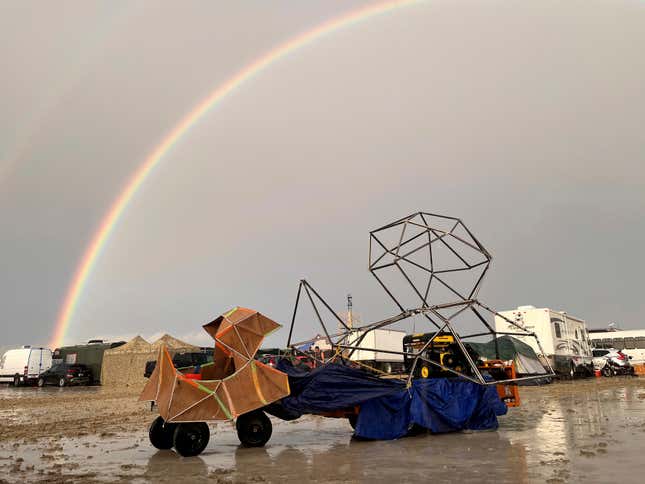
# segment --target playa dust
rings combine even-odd
[[[211,442],[200,457],[183,458],[171,451],[156,451],[148,442],[147,427],[154,417],[147,404],[137,402],[138,389],[120,390],[99,387],[81,388],[22,388],[0,387],[0,482],[249,482],[323,482],[354,483],[435,481],[440,482],[605,482],[632,478],[640,467],[645,449],[645,378],[617,377],[560,382],[541,387],[523,387],[521,391],[522,405],[500,418],[500,429],[490,432],[468,432],[410,437],[394,441],[365,442],[352,439],[351,426],[344,420],[307,416],[293,422],[274,421],[273,436],[265,448],[241,449],[231,422],[211,425]]]

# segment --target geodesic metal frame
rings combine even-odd
[[[422,361],[479,384],[487,385],[536,379],[556,375],[547,359],[543,361],[548,374],[518,378],[490,381],[483,376],[463,342],[464,339],[490,335],[494,339],[497,358],[499,360],[498,335],[534,337],[542,356],[544,352],[535,333],[527,330],[479,301],[477,296],[493,257],[459,218],[425,212],[416,212],[370,232],[369,270],[396,305],[401,312],[392,317],[355,328],[349,328],[312,286],[304,279],[300,281],[290,328],[287,344],[293,351],[298,351],[296,347],[311,340],[291,344],[292,337],[301,295],[303,288],[328,341],[338,349],[332,360],[346,361],[357,350],[374,351],[404,355],[405,353],[361,346],[362,342],[370,331],[386,327],[416,315],[421,315],[437,329],[433,335],[418,352],[406,354],[414,358],[408,380],[409,385],[417,363]],[[437,336],[446,332],[451,333],[469,365],[472,376],[445,366],[424,356],[425,352]],[[386,270],[394,271],[412,290],[412,294],[418,298],[419,306],[406,309],[395,294],[396,290],[388,286],[379,274]],[[461,337],[454,327],[455,318],[468,313],[486,330]],[[518,332],[497,332],[484,317],[486,313],[503,319],[516,328]],[[319,301],[339,324],[340,331],[333,334],[329,332],[315,300]],[[446,280],[446,275],[455,273],[467,274],[461,288],[457,287]],[[433,281],[448,291],[440,297],[448,299],[437,302],[433,290]],[[409,274],[409,270],[415,270],[428,277],[422,286]],[[448,253],[452,262],[446,265],[445,260],[438,260],[436,247],[444,247],[444,259]],[[343,356],[342,351],[349,353]]]

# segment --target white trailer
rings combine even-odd
[[[590,330],[589,335],[592,344],[594,348],[603,349],[608,349],[612,348],[620,350],[627,355],[631,357],[631,363],[636,363],[638,364],[645,363],[645,329],[629,330],[620,330],[614,329],[612,330]]]
[[[571,316],[563,311],[558,311],[547,308],[536,308],[532,306],[521,306],[514,310],[501,311],[495,318],[495,330],[500,333],[516,333],[517,329],[513,324],[509,323],[507,319],[530,332],[534,332],[539,340],[542,351],[533,337],[515,335],[512,336],[531,346],[539,357],[547,359],[556,373],[572,377],[576,375],[593,375],[592,347],[584,320]]]
[[[12,383],[16,386],[35,383],[41,373],[49,369],[52,365],[52,353],[50,349],[41,347],[33,348],[30,346],[24,346],[20,348],[8,350],[0,359],[0,383]]]
[[[403,339],[406,333],[404,331],[385,329],[368,330],[366,335],[364,330],[353,330],[347,343],[348,346],[356,346],[362,349],[354,350],[350,357],[350,360],[366,364],[384,372],[389,373],[403,368]],[[374,351],[381,350],[398,352],[400,354],[387,353],[383,351]]]

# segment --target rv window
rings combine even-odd
[[[612,343],[612,347],[613,347],[617,349],[624,349],[624,338],[613,338]]]
[[[631,337],[626,337],[624,340],[624,345],[625,349],[635,349],[635,338]]]
[[[560,324],[556,322],[554,325],[555,334],[557,338],[561,338],[561,335]]]
[[[635,348],[640,349],[645,349],[645,337],[636,337],[635,340]]]

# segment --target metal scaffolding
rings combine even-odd
[[[297,352],[297,347],[313,340],[291,343],[302,292],[304,292],[327,339],[337,349],[333,359],[345,362],[357,349],[404,355],[413,359],[408,378],[409,383],[419,360],[479,384],[487,385],[528,380],[553,376],[554,372],[548,360],[542,361],[549,373],[542,375],[491,381],[483,376],[462,340],[489,335],[495,340],[496,355],[499,360],[498,335],[520,336],[534,338],[541,353],[544,354],[537,335],[479,301],[477,297],[493,257],[459,218],[424,212],[416,212],[370,232],[369,259],[369,270],[400,311],[394,316],[357,327],[350,328],[310,284],[304,279],[300,281],[286,346]],[[436,332],[417,352],[391,351],[375,348],[366,348],[360,345],[369,332],[389,326],[420,314]],[[438,335],[450,333],[467,361],[469,369],[468,373],[453,369],[425,357],[426,350]],[[482,330],[468,335],[460,336],[454,327],[457,317],[469,316]],[[485,317],[498,316],[518,330],[513,332],[497,332]],[[321,312],[322,307],[333,316],[339,331],[330,333]],[[413,308],[405,308],[401,300],[402,296],[414,302]]]

